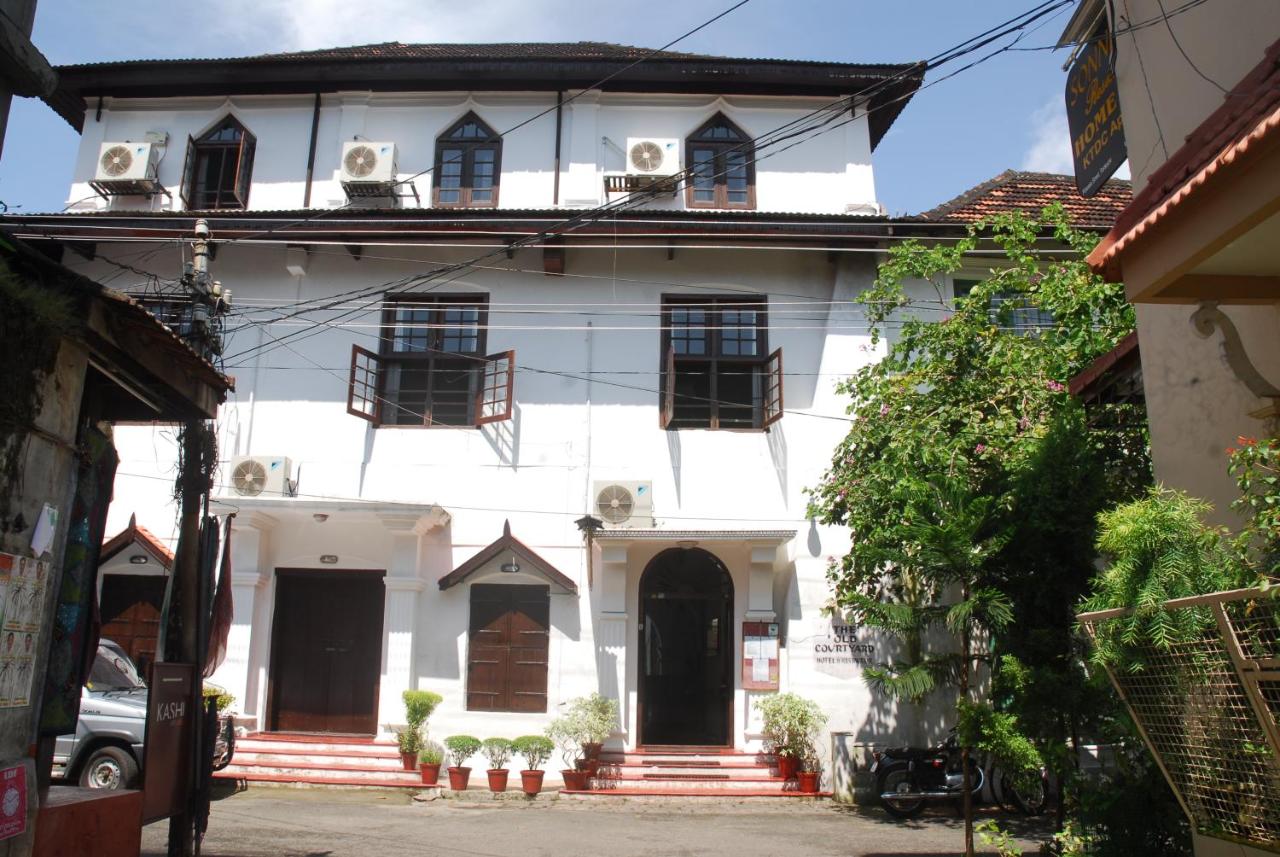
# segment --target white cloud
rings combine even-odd
[[[1050,100],[1033,112],[1030,118],[1032,141],[1023,158],[1021,169],[1029,171],[1074,175],[1074,165],[1071,150],[1070,135],[1065,106],[1060,98]],[[1115,177],[1126,180],[1130,179],[1130,169],[1127,160],[1117,170]]]

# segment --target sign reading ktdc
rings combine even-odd
[[[1127,153],[1113,60],[1113,44],[1105,35],[1082,48],[1068,75],[1066,91],[1066,105],[1077,186],[1083,196],[1092,197],[1126,160]]]

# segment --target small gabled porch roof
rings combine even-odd
[[[502,536],[439,580],[439,589],[444,590],[459,584],[474,574],[492,566],[496,562],[505,557],[511,557],[521,572],[541,577],[563,592],[572,595],[578,595],[578,585],[513,535],[508,520],[504,525]]]

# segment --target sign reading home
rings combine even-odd
[[[812,638],[813,660],[817,671],[825,674],[842,677],[859,677],[863,669],[875,663],[875,645],[866,639],[866,632],[857,626],[837,619],[832,621],[829,627],[822,629]]]
[[[1066,92],[1066,106],[1077,186],[1083,196],[1092,197],[1124,162],[1127,154],[1113,59],[1113,44],[1106,36],[1089,42],[1080,52],[1068,74]]]

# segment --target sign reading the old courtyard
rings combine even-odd
[[[1077,187],[1083,196],[1092,197],[1118,169],[1127,157],[1122,116],[1120,111],[1111,39],[1104,37],[1092,41],[1081,50],[1068,75],[1066,91],[1066,105]]]
[[[860,675],[863,668],[870,666],[875,662],[875,646],[862,637],[859,626],[847,623],[839,619],[833,619],[828,631],[821,631],[812,638],[814,664],[817,671],[830,675],[845,677],[855,677]]]

